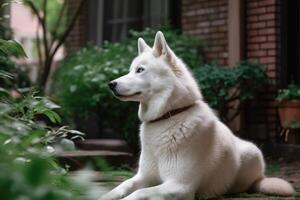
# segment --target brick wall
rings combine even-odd
[[[249,131],[252,136],[256,134],[256,137],[260,137],[274,138],[276,131],[278,122],[277,117],[277,111],[275,103],[276,90],[279,83],[280,50],[280,0],[247,0],[246,3],[246,45],[246,53],[247,59],[258,62],[266,66],[267,72],[268,75],[273,84],[263,89],[260,96],[250,103],[246,113],[246,120],[248,124],[251,124]],[[270,135],[265,135],[267,133]]]
[[[245,42],[244,46],[245,58],[254,62],[258,62],[266,66],[268,76],[274,85],[263,88],[261,93],[258,98],[250,102],[245,111],[244,126],[248,135],[245,137],[267,139],[274,138],[277,128],[278,123],[277,116],[277,111],[275,103],[276,89],[279,82],[280,50],[280,34],[279,30],[280,24],[280,0],[244,0],[244,18],[243,18],[245,30],[243,36]],[[228,64],[228,34],[230,34],[228,30],[229,0],[182,0],[182,28],[184,32],[201,38],[207,42],[207,46],[204,53],[207,61],[212,61],[216,60],[222,64]]]
[[[227,4],[227,0],[182,0],[182,30],[188,34],[202,38],[206,43],[206,47],[204,50],[204,54],[207,61],[217,61],[222,64],[227,64],[228,49],[227,20],[228,11]]]

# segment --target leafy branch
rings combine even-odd
[[[41,0],[37,1],[29,0],[23,0],[25,5],[27,5],[31,10],[33,14],[38,19],[39,25],[42,29],[42,36],[39,35],[39,28],[36,33],[37,39],[37,45],[39,60],[40,67],[39,72],[40,78],[38,81],[38,83],[41,88],[45,88],[53,63],[56,54],[60,48],[65,42],[70,33],[74,26],[83,8],[87,1],[83,0],[80,1],[72,16],[70,18],[67,7],[68,1],[64,0],[63,3],[55,20],[54,26],[51,31],[51,29],[47,23],[48,21],[48,4],[49,4],[48,0]],[[69,17],[66,24],[63,23],[63,19],[67,18]],[[60,32],[64,26],[65,27],[61,34]]]

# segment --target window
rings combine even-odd
[[[145,27],[152,27],[159,26],[165,24],[169,22],[173,25],[178,23],[178,12],[174,12],[174,8],[179,10],[179,0],[121,0],[91,0],[89,3],[89,30],[88,39],[96,44],[100,44],[106,40],[115,42],[120,40],[126,37],[130,29],[141,30]]]

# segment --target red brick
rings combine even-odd
[[[250,51],[253,50],[259,50],[260,49],[260,45],[258,44],[250,44],[249,43],[248,48]]]
[[[259,60],[260,63],[264,64],[275,63],[276,62],[276,58],[274,57],[261,57]]]
[[[276,47],[276,43],[272,42],[269,42],[261,44],[261,49],[275,49]]]
[[[275,71],[269,71],[268,70],[267,75],[272,78],[276,78],[277,76],[277,72]]]
[[[267,21],[267,27],[276,27],[277,24],[275,20],[271,20],[273,21]]]
[[[254,36],[256,37],[251,37],[249,38],[249,42],[257,43],[266,42],[267,41],[267,37],[265,36]]]
[[[220,46],[212,46],[214,47],[210,47],[209,51],[210,49],[210,52],[221,52],[225,50],[224,47]]]
[[[267,55],[267,51],[263,50],[257,50],[255,51],[248,51],[248,57],[255,58],[259,58],[263,57]]]
[[[212,26],[217,26],[226,24],[226,23],[225,19],[219,19],[221,20],[216,20],[211,22]]]
[[[277,54],[276,50],[268,50],[268,51],[267,55],[270,56],[275,56]]]
[[[258,30],[258,34],[261,35],[268,35],[275,34],[276,33],[276,29],[274,28],[264,28],[266,29],[262,29]]]
[[[267,67],[268,72],[270,69],[270,71],[274,70],[272,71],[276,70],[276,64],[274,63],[272,64],[268,64]]]
[[[248,14],[250,15],[254,15],[266,13],[266,7],[261,7],[257,8],[248,10]]]
[[[211,36],[212,38],[217,39],[223,39],[227,36],[226,35],[225,33],[213,33]],[[215,40],[218,41],[220,40]]]
[[[248,8],[252,8],[251,9],[259,7],[258,6],[258,2],[256,1],[249,1],[247,4]]]
[[[255,23],[251,23],[248,25],[249,29],[253,29],[264,28],[266,27],[266,22],[253,22]]]
[[[275,13],[268,13],[266,14],[265,14],[258,16],[258,19],[262,21],[268,20],[272,20],[275,19]]]
[[[253,36],[257,36],[258,34],[258,30],[250,30],[248,31],[247,32],[248,36],[251,36],[249,37]]]
[[[256,15],[252,15],[254,16],[249,16],[247,19],[248,22],[257,22],[258,20],[258,16]]]
[[[271,13],[275,13],[276,11],[277,10],[275,5],[273,6],[268,6],[267,9],[268,14],[270,12]]]
[[[276,0],[259,0],[258,4],[260,5],[258,6],[267,6],[274,5],[276,2]]]
[[[197,27],[209,27],[210,26],[210,22],[208,21],[202,21],[197,23]]]

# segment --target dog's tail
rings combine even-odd
[[[295,192],[291,184],[284,180],[279,178],[268,178],[266,177],[254,183],[253,187],[254,191],[268,195],[285,196],[293,196]]]

